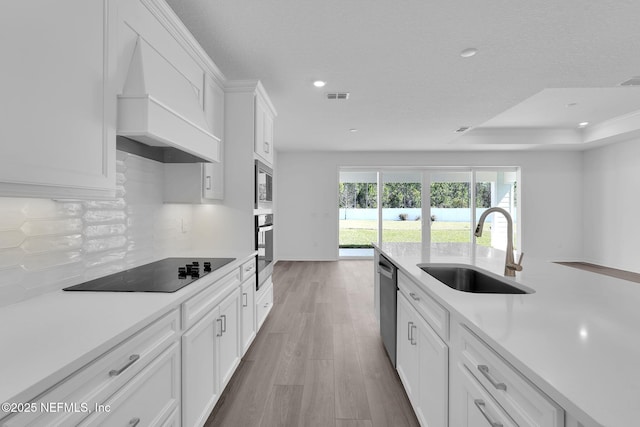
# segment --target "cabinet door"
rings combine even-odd
[[[115,71],[115,45],[114,40],[115,2],[107,0],[69,0],[62,2],[42,2],[24,1],[4,2],[0,16],[0,43],[3,59],[0,81],[0,90],[2,94],[0,136],[2,143],[0,159],[0,194],[51,197],[113,197],[115,193],[115,112],[116,91],[112,81]]]
[[[415,311],[406,298],[402,293],[398,292],[397,305],[397,333],[396,340],[397,344],[396,355],[396,368],[410,400],[415,408],[417,404],[418,394],[418,350],[416,332],[417,328]]]
[[[448,347],[425,320],[415,312],[415,319],[417,327],[414,333],[414,341],[417,341],[418,355],[418,375],[417,379],[419,396],[415,403],[416,413],[423,426],[435,427],[448,425]]]
[[[242,326],[241,342],[242,350],[241,354],[244,355],[248,349],[256,335],[255,328],[255,312],[256,308],[255,303],[255,290],[256,284],[254,275],[244,282],[242,286],[241,294]]]
[[[255,141],[254,152],[269,164],[273,164],[273,119],[264,101],[260,96],[256,96],[255,101]]]
[[[183,335],[182,340],[182,360],[183,426],[203,425],[218,399],[218,376],[216,368],[218,337],[221,333],[222,325],[218,315],[218,310],[214,309],[210,312]]]
[[[220,381],[220,392],[228,382],[240,361],[240,348],[239,337],[240,331],[239,327],[240,311],[240,294],[237,289],[219,304],[219,318],[222,322],[222,328],[218,338],[219,358],[218,370]]]

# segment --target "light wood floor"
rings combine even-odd
[[[334,262],[278,262],[274,270],[274,307],[206,423],[206,427],[221,426],[246,427],[260,426],[383,427],[419,426],[397,375],[384,351],[373,311],[373,265],[371,261],[351,260]]]

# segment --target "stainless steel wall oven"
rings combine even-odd
[[[256,159],[255,164],[255,209],[267,209],[271,210],[273,207],[273,170],[268,166]]]
[[[273,213],[255,215],[255,221],[256,237],[255,244],[257,252],[257,272],[256,285],[258,290],[273,271]]]

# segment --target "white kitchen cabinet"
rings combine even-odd
[[[256,330],[259,331],[263,324],[267,316],[273,307],[273,287],[272,278],[268,277],[257,292],[256,295]]]
[[[531,427],[565,427],[565,414],[563,409],[544,394],[521,374],[511,366],[465,326],[460,324],[456,331],[456,338],[454,343],[455,351],[453,362],[459,366],[457,370],[458,377],[453,379],[452,392],[452,421],[457,417],[456,412],[462,411],[467,403],[469,386],[465,384],[471,381],[475,383],[490,396],[492,400],[482,397],[488,408],[492,407],[491,400],[513,421],[515,425]]]
[[[222,175],[223,171],[220,164],[214,163],[190,163],[184,164],[174,163],[168,163],[164,165],[164,203],[177,203],[204,204],[222,200],[224,196],[223,181]]]
[[[0,195],[11,195],[41,197],[105,198],[115,196],[115,173],[116,89],[115,85],[116,59],[115,2],[108,0],[70,0],[62,2],[39,2],[36,9],[33,2],[5,2],[0,17],[0,42],[3,60],[0,82],[2,97],[0,136],[2,143],[0,159]]]
[[[265,161],[268,165],[273,165],[274,149],[273,139],[274,133],[274,116],[273,112],[269,107],[266,99],[262,94],[258,92],[255,98],[255,120],[254,129],[255,133],[254,146],[255,153]]]
[[[236,287],[225,299],[212,309],[192,327],[182,335],[182,378],[183,400],[182,414],[183,418],[183,426],[202,426],[208,417],[220,395],[239,363],[240,358],[239,341],[239,307],[240,295]]]
[[[246,263],[241,267],[243,282],[241,289],[241,337],[240,341],[241,347],[241,355],[245,354],[256,336],[256,315],[255,292],[256,286],[255,265],[255,258]]]
[[[448,347],[440,338],[412,305],[403,293],[398,292],[397,306],[398,310],[397,335],[397,370],[404,385],[417,417],[423,427],[447,426],[448,414]]]
[[[240,334],[240,293],[235,291],[222,302],[219,307],[219,316],[222,320],[222,327],[219,339],[219,360],[218,367],[220,382],[220,390],[223,390],[233,374],[240,361],[240,342],[239,338]]]
[[[451,425],[459,427],[517,427],[517,425],[506,413],[491,396],[475,379],[465,367],[461,365],[457,365],[456,371],[457,374],[456,385],[452,387],[452,392],[455,393],[452,397],[454,404],[452,408]]]
[[[179,408],[181,395],[180,382],[180,345],[176,342],[102,405],[106,410],[98,410],[81,423],[82,427],[111,425],[116,426],[156,426],[168,421],[173,412]]]
[[[154,360],[170,346],[178,341],[180,330],[180,318],[178,310],[173,311],[157,320],[81,369],[34,400],[38,408],[51,402],[63,402],[79,407],[83,403],[94,409],[98,405],[104,405],[106,400],[118,390],[137,386],[130,384],[139,383],[136,379],[143,370],[155,363]],[[75,425],[88,415],[84,411],[58,411],[51,413],[42,411],[18,413],[2,421],[2,427],[35,426],[58,426]],[[171,376],[172,381],[170,395],[180,397],[179,381],[174,381],[175,377]],[[161,406],[168,411],[175,407],[173,397],[165,399]],[[109,403],[114,411],[121,401]],[[157,380],[164,385],[168,385],[168,378]]]

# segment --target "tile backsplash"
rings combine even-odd
[[[115,200],[95,201],[81,201],[17,198],[0,198],[0,307],[50,291],[149,262],[191,248],[191,235],[183,232],[182,221],[191,222],[193,214],[193,205],[163,204],[163,164],[119,151],[117,155],[117,191]]]

